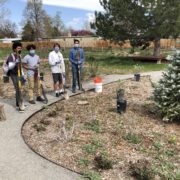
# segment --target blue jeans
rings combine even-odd
[[[83,69],[83,67],[79,65],[79,66],[75,64],[72,64],[72,89],[74,89],[75,91],[76,87],[76,82],[78,82],[79,89],[80,89],[82,85],[81,84],[82,77],[81,77]],[[78,71],[79,69],[79,73]]]

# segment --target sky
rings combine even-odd
[[[50,16],[54,16],[58,10],[59,11],[61,12],[61,17],[66,27],[71,27],[76,30],[81,29],[86,21],[91,21],[94,17],[94,11],[101,11],[103,10],[99,2],[99,0],[43,0],[43,7]],[[28,0],[7,0],[6,4],[4,6],[11,12],[9,18],[9,19],[17,24],[19,32],[21,29],[23,17],[23,12],[25,8],[27,1]]]

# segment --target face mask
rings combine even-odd
[[[32,55],[36,54],[35,53],[35,50],[31,50],[28,52]]]
[[[56,47],[54,48],[55,52],[59,52],[60,48],[58,47]]]
[[[74,47],[77,48],[79,47],[79,44],[74,44]]]

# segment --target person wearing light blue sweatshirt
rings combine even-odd
[[[75,93],[76,91],[76,82],[81,80],[78,80],[81,78],[82,70],[83,70],[83,66],[85,59],[84,55],[84,51],[81,47],[80,49],[80,41],[76,39],[74,41],[74,46],[75,47],[71,48],[69,55],[69,60],[71,64],[72,68],[72,92]],[[81,86],[80,82],[78,82],[79,88],[80,89],[82,88],[79,86]],[[80,78],[79,76],[80,74]]]

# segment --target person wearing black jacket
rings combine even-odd
[[[20,88],[18,84],[19,82],[19,78],[21,77],[18,77],[18,68],[20,68],[20,74],[22,77],[22,71],[20,65],[21,67],[20,58],[21,58],[20,56],[22,49],[22,44],[19,42],[14,42],[12,46],[12,48],[13,52],[11,53],[7,59],[6,64],[7,62],[8,67],[8,71],[7,75],[10,76],[14,86],[16,93],[16,105],[19,111],[19,112],[23,112],[25,109],[23,104],[22,95],[21,97],[21,92]]]

